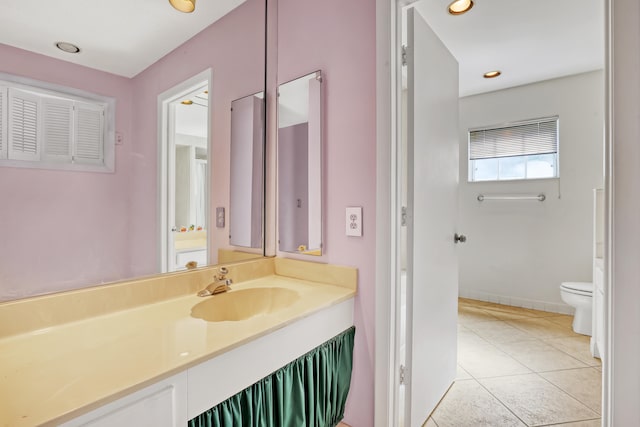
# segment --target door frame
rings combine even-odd
[[[400,156],[401,54],[401,8],[417,0],[376,0],[376,157],[377,178],[376,221],[377,244],[376,248],[375,319],[375,427],[394,426],[399,414],[398,402],[399,366],[397,355],[399,322],[398,293],[400,279],[399,246],[399,227],[401,216],[401,202],[398,177]],[[614,117],[614,110],[623,110],[630,105],[635,108],[632,113],[639,111],[640,101],[629,98],[633,91],[613,88],[615,65],[622,70],[623,77],[636,78],[634,66],[638,61],[637,49],[639,45],[637,25],[640,19],[631,12],[639,9],[633,0],[604,0],[605,8],[605,181],[606,219],[605,230],[606,252],[605,273],[608,283],[605,296],[605,341],[602,390],[602,420],[604,426],[613,426],[614,418],[625,419],[634,416],[630,405],[622,405],[618,408],[612,403],[616,386],[613,366],[615,361],[614,349],[626,348],[635,349],[637,345],[625,343],[624,337],[633,338],[615,328],[613,307],[617,300],[624,300],[614,281],[614,273],[629,279],[634,272],[631,262],[619,267],[614,263],[617,233],[613,225],[620,214],[614,208],[617,204],[613,197],[618,183],[622,181],[616,172],[614,181],[614,134],[618,124]],[[616,141],[616,151],[635,152],[631,145],[640,136],[640,132],[625,121],[622,133],[632,140],[623,142]],[[631,239],[640,235],[640,227],[626,218],[621,218],[628,232],[631,227]],[[629,170],[623,178],[626,186],[633,185],[635,177]],[[633,386],[621,380],[621,388],[628,390]],[[626,50],[636,48],[630,59]],[[621,43],[614,44],[613,32]],[[623,293],[633,295],[631,290],[625,288]],[[622,52],[614,57],[615,47]],[[625,18],[616,20],[617,28],[613,26],[614,18]],[[624,373],[618,374],[622,380]],[[620,315],[629,314],[628,310]],[[638,254],[637,248],[632,254]]]
[[[209,157],[206,168],[206,178],[209,189],[205,197],[205,230],[207,230],[207,256],[210,260],[213,239],[212,239],[210,214],[211,172],[211,137],[212,133],[211,124],[211,116],[212,83],[213,77],[211,68],[208,68],[158,95],[157,108],[158,162],[158,214],[159,233],[158,258],[159,271],[165,273],[169,271],[168,255],[169,219],[169,205],[174,197],[170,193],[169,180],[170,180],[168,164],[173,155],[170,149],[174,147],[172,118],[173,112],[169,105],[203,86],[207,85],[209,93],[209,99],[207,119],[207,152]]]

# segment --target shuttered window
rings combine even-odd
[[[477,129],[469,131],[469,162],[470,168],[469,181],[478,181],[551,178],[558,176],[558,117],[552,117],[521,122],[506,126]]]
[[[10,88],[8,100],[8,158],[12,159],[23,160],[38,161],[40,152],[39,135],[41,108],[40,98],[36,95],[21,90]]]
[[[94,105],[78,103],[76,106],[75,148],[73,157],[75,161],[83,163],[101,163],[103,159],[103,136],[104,119],[103,108]]]
[[[112,170],[112,164],[106,165],[105,158],[113,159],[113,141],[106,142],[106,114],[108,103],[90,99],[82,99],[76,96],[11,82],[0,81],[0,166],[9,166],[106,171]],[[106,149],[112,150],[107,154]]]
[[[51,160],[67,162],[71,161],[72,149],[73,107],[73,101],[50,98],[43,101],[43,117],[44,121],[43,136],[46,157]]]
[[[7,159],[7,148],[8,144],[7,129],[7,121],[6,113],[7,109],[8,87],[0,85],[0,159]]]

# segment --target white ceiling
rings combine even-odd
[[[185,100],[190,100],[194,103],[190,105],[184,105],[181,103],[182,99],[174,102],[175,108],[175,133],[202,138],[207,138],[207,132],[208,104],[208,93],[203,92],[209,88],[205,87],[200,90],[184,97]]]
[[[48,0],[0,0],[0,43],[31,51],[127,77],[134,76],[232,10],[246,0],[201,0],[197,2],[195,12],[190,14],[181,13],[172,8],[167,0],[90,0],[70,1]],[[81,49],[80,54],[68,54],[57,49],[54,44],[59,41],[65,41],[78,45]]]
[[[604,68],[604,0],[476,0],[473,8],[464,15],[454,16],[447,13],[447,7],[451,0],[423,0],[413,4],[456,58],[460,66],[460,97]],[[503,75],[494,79],[483,79],[483,73],[496,69],[501,70]]]
[[[423,0],[413,4],[460,62],[460,95],[464,96],[604,68],[604,0],[475,0],[475,5],[466,15],[452,16],[445,11],[450,0]],[[199,0],[193,14],[183,14],[173,9],[167,0],[94,0],[70,1],[35,0],[0,0],[0,43],[17,47],[131,78],[236,7],[245,0]],[[53,45],[58,41],[67,41],[81,46],[81,53],[75,55],[62,52]],[[503,74],[497,79],[483,79],[482,73],[499,68]]]

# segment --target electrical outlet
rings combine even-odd
[[[346,207],[346,236],[362,236],[362,207]]]

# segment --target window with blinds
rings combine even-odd
[[[0,81],[0,166],[47,168],[92,171],[113,171],[114,141],[109,141],[106,122],[110,104],[105,101],[81,98],[74,94],[52,91],[41,87],[25,85],[22,78],[20,83],[9,81]]]
[[[489,181],[550,178],[558,177],[558,147],[559,143],[558,132],[559,117],[551,117],[520,122],[505,126],[469,130],[469,181]]]

